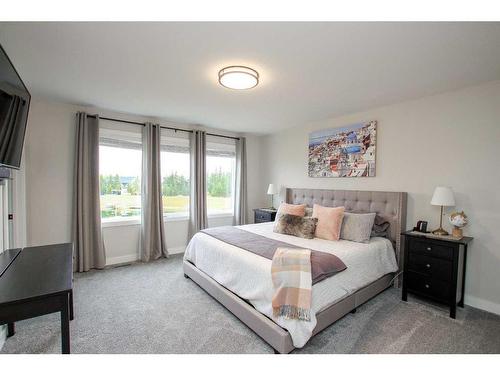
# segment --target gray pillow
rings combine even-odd
[[[305,209],[305,217],[312,217],[313,212],[313,208],[307,207]]]
[[[374,237],[380,237],[389,238],[390,229],[390,222],[385,218],[377,214],[375,218],[372,230],[371,236]]]
[[[376,213],[370,213],[362,214],[345,212],[342,224],[340,235],[341,239],[364,243],[369,242],[371,235]]]
[[[314,238],[315,231],[318,218],[295,216],[297,215],[283,214],[276,221],[274,227],[274,232],[283,234],[292,235],[298,237],[309,239]]]

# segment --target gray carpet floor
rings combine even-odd
[[[178,256],[148,264],[139,264],[76,275],[74,288],[75,308],[75,320],[71,322],[71,341],[72,353],[272,353],[273,349],[193,282],[183,277],[182,266],[182,257]],[[446,308],[409,297],[409,302],[401,302],[399,290],[391,288],[359,307],[356,314],[349,314],[316,336],[302,349],[297,349],[292,353],[500,353],[500,316],[469,307],[458,309],[456,320],[450,319]],[[58,313],[45,316],[18,322],[15,335],[7,340],[1,353],[60,353],[60,323]]]

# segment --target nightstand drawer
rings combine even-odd
[[[412,252],[409,254],[408,265],[408,269],[423,274],[432,278],[436,278],[447,282],[451,281],[452,277],[452,262],[447,260],[433,257],[420,253],[416,252]]]
[[[271,214],[269,213],[256,212],[254,217],[255,219],[254,221],[257,223],[263,222],[267,222],[272,221],[271,218]]]
[[[409,242],[409,252],[422,253],[434,257],[438,257],[451,260],[453,257],[453,247],[448,246],[440,244],[427,240],[423,240],[412,238]]]
[[[428,277],[409,271],[404,277],[407,284],[408,290],[416,293],[423,294],[438,300],[444,301],[448,301],[450,296],[450,284],[433,278]]]
[[[274,221],[276,215],[276,211],[274,210],[258,209],[254,209],[254,222],[257,223],[271,222]]]

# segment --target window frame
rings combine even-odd
[[[139,145],[142,150],[142,130],[136,126],[127,124],[123,124],[117,125],[109,120],[100,120],[99,129],[99,147],[103,146],[106,147],[114,147],[112,146],[101,143],[101,133],[109,133],[108,138],[116,139],[118,143],[123,141],[127,142],[129,140]],[[137,226],[141,225],[142,219],[142,198],[141,200],[141,214],[134,216],[117,216],[104,218],[100,217],[102,228],[124,226]],[[134,147],[117,147],[115,148],[128,149],[139,149],[139,146]],[[142,181],[142,153],[141,155],[141,169],[139,175],[140,181]],[[100,207],[100,216],[101,214],[101,195],[99,191]],[[99,162],[99,176],[101,176],[100,169],[100,159]],[[113,137],[111,133],[115,133],[117,136]],[[138,142],[140,138],[140,143]]]
[[[207,202],[207,216],[209,219],[228,218],[233,218],[235,214],[236,175],[237,171],[236,158],[236,144],[234,140],[211,136],[207,136],[207,151],[205,157],[205,163],[210,153],[208,150],[215,145],[215,150],[219,144],[223,150],[234,149],[234,156],[227,156],[233,160],[233,168],[231,182],[231,211],[210,213],[208,207],[208,185],[206,190]],[[140,226],[142,219],[142,203],[141,205],[141,214],[138,216],[125,217],[127,216],[119,216],[104,218],[101,217],[101,227]],[[117,125],[107,120],[101,120],[99,130],[104,129],[114,132],[123,134],[127,133],[135,133],[135,138],[141,133],[141,148],[142,146],[142,131],[135,126],[124,124]],[[163,222],[181,222],[190,220],[190,206],[191,202],[189,202],[189,207],[187,212],[177,213],[163,213]],[[173,133],[165,134],[163,128],[161,138],[168,137]],[[99,137],[99,146],[107,146],[104,144],[102,145]],[[143,177],[141,167],[140,175],[141,181]],[[189,155],[191,152],[191,145],[189,145]],[[206,173],[205,177],[208,181],[208,176]],[[190,184],[193,182],[190,179]],[[192,173],[190,172],[190,178]]]
[[[207,151],[205,156],[206,160],[206,164],[210,152],[208,150],[212,147],[216,149],[218,147],[222,150],[231,152],[234,155],[226,157],[233,160],[233,169],[231,179],[231,211],[210,213],[208,205],[208,183],[206,185],[207,209],[207,218],[231,218],[235,216],[235,212],[236,176],[237,171],[236,158],[236,141],[233,139],[223,138],[215,136],[207,136]],[[208,182],[208,176],[206,172],[205,177]]]
[[[183,132],[178,132],[174,130],[162,128],[160,136],[160,160],[162,152],[177,152],[170,150],[161,150],[169,146],[177,146],[181,148],[186,148],[183,144],[187,143],[187,148],[187,152],[176,151],[180,154],[187,154],[190,172],[189,175],[189,191],[191,191],[191,163],[190,159],[191,151],[191,143],[189,135]],[[164,222],[170,222],[189,221],[190,217],[191,194],[189,194],[188,209],[180,213],[170,213],[164,212],[162,213]],[[161,180],[163,183],[163,178],[168,176],[161,175]],[[163,200],[163,193],[162,198]]]

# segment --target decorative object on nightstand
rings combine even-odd
[[[448,235],[448,232],[442,228],[443,208],[445,206],[455,206],[455,201],[453,192],[450,187],[439,186],[436,187],[431,201],[431,205],[441,206],[440,213],[440,224],[438,229],[432,231],[433,234],[438,235]]]
[[[276,210],[274,207],[273,203],[274,199],[274,195],[277,194],[278,194],[278,190],[271,182],[268,187],[267,194],[271,196],[271,204],[270,209],[272,210]]]
[[[468,244],[472,241],[473,237],[463,237],[459,239],[444,236],[428,235],[409,231],[402,233],[404,240],[404,268],[403,277],[402,300],[407,301],[408,292],[440,302],[448,305],[450,309],[450,318],[456,318],[456,306],[464,307],[464,294],[467,250]]]
[[[256,223],[273,222],[275,219],[277,211],[276,209],[262,208],[256,208],[258,209],[254,209],[254,223]]]
[[[468,224],[468,219],[463,210],[460,212],[455,212],[451,214],[449,220],[450,222],[454,227],[452,231],[452,236],[455,238],[461,239],[463,236],[463,231],[461,228]]]

